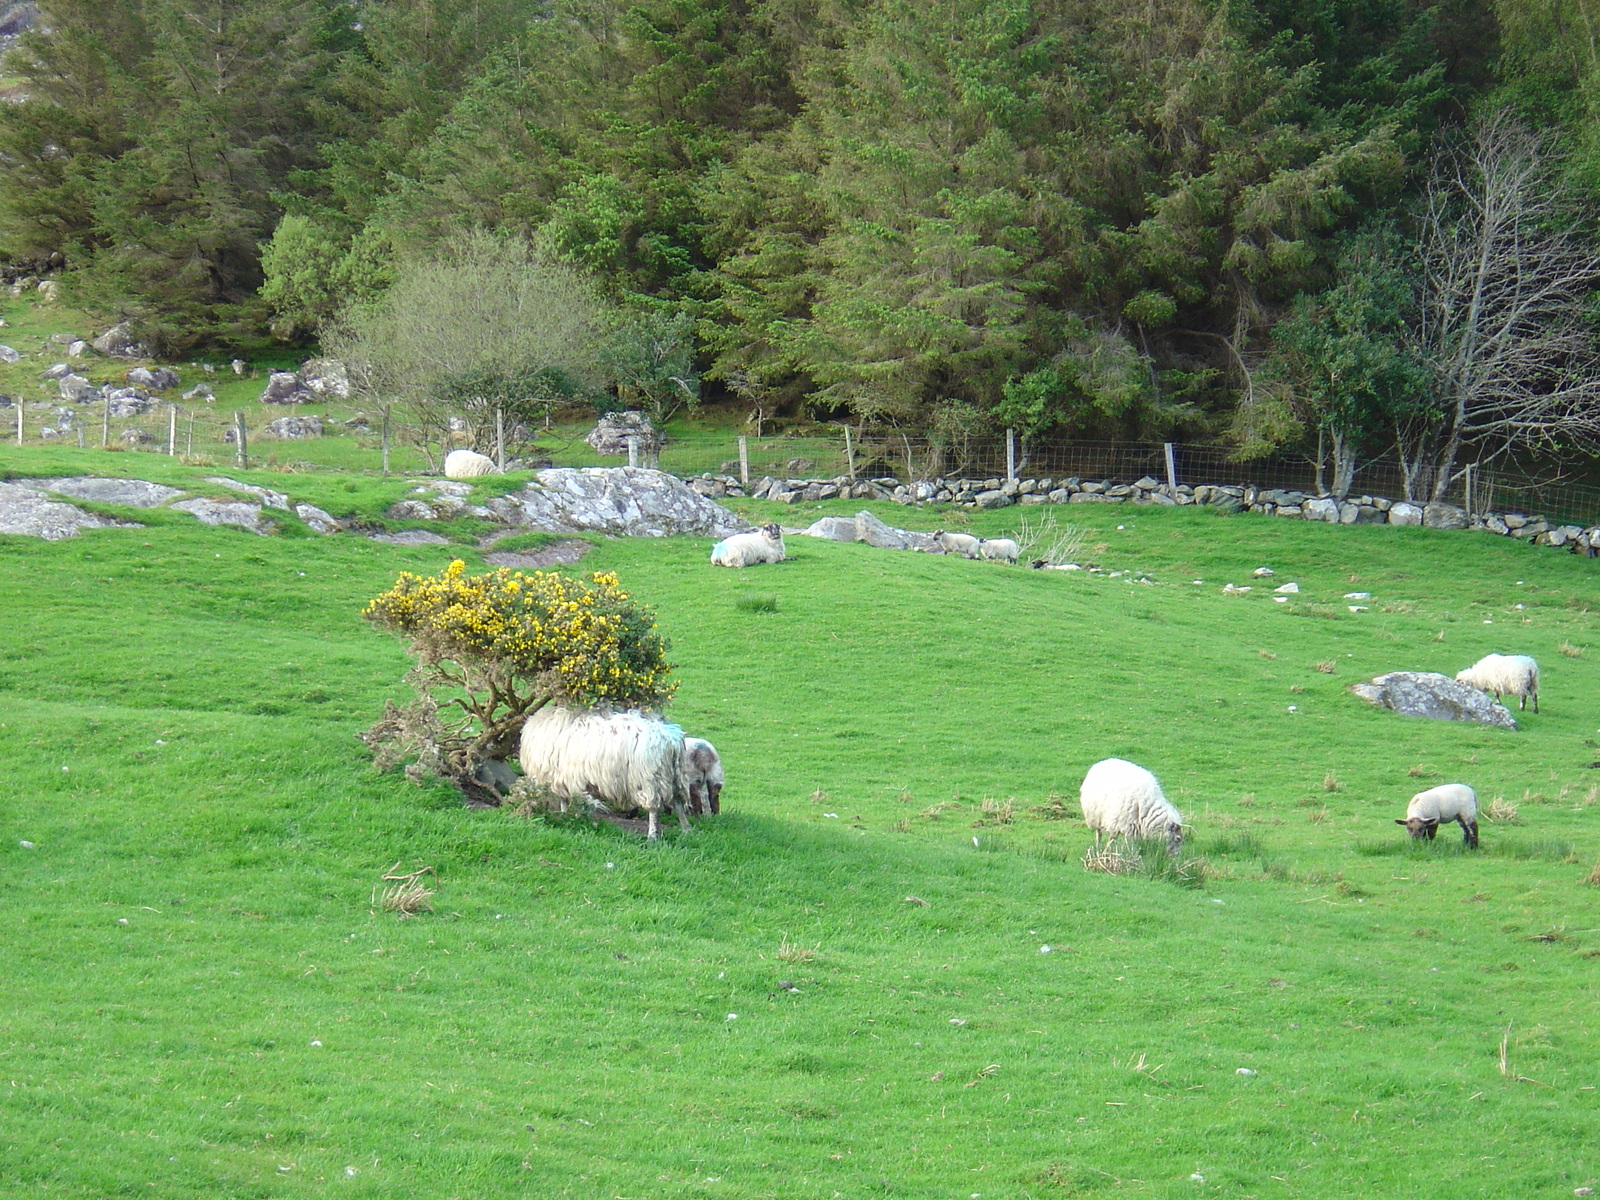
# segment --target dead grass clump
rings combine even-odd
[[[1169,853],[1164,842],[1128,843],[1118,838],[1097,848],[1092,843],[1084,852],[1082,862],[1085,871],[1115,875],[1139,875],[1153,879],[1163,879],[1187,887],[1201,887],[1216,874],[1204,858],[1187,858]]]
[[[1487,821],[1513,825],[1521,824],[1518,805],[1508,801],[1502,796],[1496,795],[1482,812]]]
[[[962,808],[961,802],[955,801],[943,801],[930,806],[922,811],[921,816],[928,819],[937,819],[945,812]]]
[[[1263,650],[1258,650],[1257,652],[1259,657],[1268,660],[1274,660],[1277,658],[1277,654]]]
[[[1043,820],[1054,821],[1077,819],[1080,815],[1075,808],[1069,806],[1065,797],[1055,793],[1051,793],[1044,804],[1034,806],[1030,811]]]
[[[1323,660],[1315,663],[1315,668],[1318,672],[1331,675],[1336,671],[1336,664],[1335,660]]]
[[[1035,522],[1027,516],[1022,516],[1016,538],[1021,551],[1019,558],[1026,562],[1043,562],[1050,565],[1059,565],[1081,562],[1086,535],[1083,531],[1070,526],[1058,526],[1054,513],[1046,512],[1043,517]]]
[[[782,934],[780,940],[780,944],[776,952],[776,957],[781,961],[792,964],[799,964],[813,961],[820,946],[820,942],[808,947],[789,941],[786,934]]]
[[[1419,763],[1414,765],[1407,770],[1407,777],[1417,778],[1425,775],[1426,771],[1423,765]]]
[[[1014,818],[1014,797],[1002,801],[986,798],[980,802],[980,816],[974,825],[985,825],[989,824],[1008,825],[1012,823]]]
[[[1319,824],[1326,821],[1329,814],[1327,808],[1324,806],[1308,812],[1308,821],[1313,824]]]
[[[413,872],[400,873],[401,862],[397,861],[381,878],[380,883],[373,888],[373,903],[386,912],[394,912],[402,919],[433,911],[430,899],[438,890],[421,882],[425,876],[432,876],[437,882],[437,874],[431,866],[424,865]],[[391,884],[386,889],[380,886],[385,882]]]
[[[1331,793],[1338,792],[1343,790],[1343,785],[1330,768],[1325,774],[1322,784],[1324,790]]]
[[[1564,640],[1558,647],[1558,652],[1565,656],[1573,658],[1580,658],[1584,656],[1586,647],[1572,645],[1568,640]]]
[[[1600,886],[1600,862],[1597,862],[1590,870],[1584,878],[1582,882],[1589,886]]]
[[[828,792],[819,786],[809,797],[810,801],[815,804],[822,804],[827,802],[829,798]]]

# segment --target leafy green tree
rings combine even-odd
[[[1333,472],[1330,493],[1340,499],[1347,497],[1362,456],[1389,442],[1394,426],[1428,403],[1431,382],[1428,367],[1417,355],[1410,331],[1416,321],[1415,264],[1392,227],[1379,225],[1352,238],[1337,260],[1335,285],[1319,294],[1299,296],[1289,317],[1273,327],[1274,356],[1262,374],[1282,383],[1294,417],[1317,432],[1319,485],[1324,443],[1331,453]],[[1246,450],[1272,448],[1269,442]]]
[[[646,412],[659,430],[679,411],[699,407],[699,378],[694,363],[693,318],[687,313],[642,313],[622,318],[603,342],[598,358],[599,369],[626,407]]]

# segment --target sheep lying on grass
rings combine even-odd
[[[463,480],[498,473],[498,469],[494,460],[482,454],[466,449],[458,449],[447,454],[443,466],[444,476],[454,480]]]
[[[998,539],[983,539],[980,545],[980,551],[981,557],[988,560],[1014,563],[1018,560],[1020,549],[1016,541],[1004,538]]]
[[[659,838],[659,815],[670,805],[676,813],[683,831],[690,829],[684,806],[685,740],[680,727],[636,711],[611,712],[546,705],[527,720],[521,733],[520,760],[524,775],[565,802],[577,797],[589,797],[612,811],[625,812],[638,807],[647,811],[649,840]]]
[[[1486,692],[1492,692],[1498,701],[1502,695],[1513,695],[1520,698],[1519,708],[1525,710],[1530,696],[1533,703],[1533,712],[1538,713],[1539,666],[1533,658],[1522,655],[1489,654],[1456,675],[1456,680]]]
[[[775,563],[783,561],[786,555],[781,529],[776,523],[769,523],[754,532],[734,535],[715,544],[712,549],[710,559],[713,565],[739,568],[760,563]]]
[[[1462,827],[1464,845],[1475,848],[1478,844],[1477,804],[1474,790],[1465,784],[1445,784],[1414,795],[1408,805],[1406,819],[1395,818],[1395,823],[1405,825],[1413,838],[1434,839],[1441,822],[1458,821]]]
[[[933,537],[947,554],[956,554],[969,559],[980,558],[981,539],[971,535],[946,531],[941,529],[934,532]]]
[[[720,758],[714,746],[708,741],[698,738],[686,738],[684,759],[685,787],[689,811],[692,815],[717,814],[720,810],[720,793],[724,784],[724,774]]]
[[[1151,772],[1126,760],[1111,758],[1096,763],[1088,771],[1080,788],[1080,806],[1085,823],[1095,834],[1095,849],[1099,851],[1102,835],[1113,840],[1119,837],[1131,840],[1165,835],[1169,853],[1176,855],[1182,846],[1182,820],[1179,811],[1166,799],[1156,778]]]

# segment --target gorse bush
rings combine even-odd
[[[393,587],[373,600],[362,614],[368,621],[407,640],[418,663],[407,678],[418,691],[418,701],[404,709],[392,707],[366,737],[385,766],[399,760],[396,751],[419,754],[437,772],[460,781],[486,758],[505,758],[513,751],[524,720],[547,703],[607,704],[622,708],[659,708],[670,699],[676,686],[668,682],[667,641],[657,633],[653,611],[634,602],[613,573],[597,572],[586,581],[553,573],[498,570],[479,576],[467,576],[464,562],[456,560],[434,578],[401,573]]]

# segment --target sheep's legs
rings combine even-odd
[[[675,799],[673,803],[673,807],[679,819],[681,831],[685,833],[690,832],[691,827],[684,808],[682,801]]]
[[[660,834],[657,809],[647,809],[648,819],[647,836],[647,840],[652,841],[658,840]]]
[[[1477,848],[1479,843],[1478,834],[1478,824],[1476,820],[1468,821],[1464,819],[1459,819],[1463,829],[1464,845],[1470,848]]]

